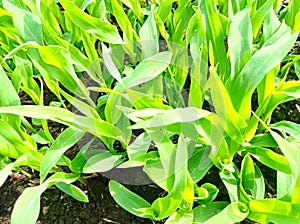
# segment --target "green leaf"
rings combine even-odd
[[[284,155],[287,159],[292,170],[292,183],[291,183],[289,191],[287,193],[285,200],[291,200],[291,202],[295,203],[299,203],[300,197],[299,191],[300,189],[300,170],[298,169],[298,165],[300,162],[300,158],[299,145],[300,145],[298,141],[296,142],[290,142],[285,139],[282,137],[277,133],[271,130],[269,130],[273,137],[277,143],[280,149],[283,153]]]
[[[222,181],[226,187],[231,202],[238,202],[239,200],[239,181],[240,183],[239,173],[237,167],[232,163],[228,163],[230,164],[225,164],[225,169],[223,167],[223,169],[219,174]],[[228,168],[226,168],[227,165]]]
[[[300,161],[298,161],[299,159],[299,155],[300,155],[296,146],[296,145],[290,142],[289,142],[278,134],[278,133],[275,132],[270,130],[270,132],[272,136],[277,143],[280,149],[288,161],[289,164],[292,170],[292,172],[299,175],[300,174],[300,170],[296,169],[295,169]],[[299,146],[299,143],[298,144]]]
[[[300,21],[298,20],[297,22],[297,14],[299,17],[300,2],[296,0],[293,0],[289,2],[288,9],[286,14],[285,19],[284,21],[291,27],[292,27],[294,31],[297,31],[299,24],[296,23]]]
[[[175,177],[172,189],[166,197],[156,199],[151,206],[154,211],[156,215],[155,219],[159,220],[167,217],[174,213],[180,205],[182,203],[188,203],[186,199],[182,202],[184,195],[186,189],[193,190],[188,188],[189,182],[187,166],[187,149],[182,135],[180,135],[178,145],[176,150],[174,153],[174,157],[172,162],[170,164],[174,167],[170,169],[174,172]],[[162,163],[167,162],[163,160]],[[190,206],[188,204],[188,209]]]
[[[208,84],[211,92],[212,100],[214,106],[218,117],[216,118],[220,125],[227,133],[231,138],[237,142],[241,143],[243,141],[242,132],[247,126],[247,124],[243,118],[240,114],[239,115],[234,107],[235,105],[232,103],[233,99],[231,99],[228,93],[229,91],[226,90],[220,78],[216,72],[214,67],[211,67],[211,75]]]
[[[277,171],[277,177],[276,186],[277,186],[276,190],[277,198],[281,200],[283,200],[287,199],[287,201],[290,201],[290,199],[292,196],[294,188],[290,186],[293,186],[293,177],[291,174],[287,174],[279,171]]]
[[[196,188],[195,191],[197,193],[198,197],[194,199],[198,202],[196,203],[198,203],[202,205],[207,205],[209,204],[217,197],[219,190],[215,185],[208,183],[204,183],[206,184],[201,185],[201,187]]]
[[[123,42],[117,30],[117,28],[109,23],[91,16],[85,13],[76,6],[72,1],[64,0],[60,0],[60,2],[64,8],[67,15],[72,21],[74,24],[83,30],[93,35],[100,40],[104,42],[115,44],[122,44]]]
[[[122,157],[124,156],[120,155],[112,155],[111,152],[102,150],[97,150],[97,154],[92,156],[93,157],[89,158],[83,168],[83,173],[87,173],[104,172],[108,171],[120,164],[123,160]]]
[[[63,182],[60,182],[56,184],[57,189],[58,188],[65,193],[71,196],[77,200],[83,202],[89,202],[88,199],[87,195],[80,189],[77,187],[71,184],[67,184]]]
[[[275,152],[270,149],[259,147],[247,147],[246,150],[248,152],[259,161],[264,164],[276,170],[287,173],[291,173],[291,168],[289,164],[288,159],[282,155],[279,154]]]
[[[1,187],[7,178],[10,173],[11,173],[13,169],[22,166],[28,166],[34,169],[37,169],[37,171],[40,167],[41,161],[43,157],[39,152],[28,152],[30,153],[25,153],[21,155],[18,159],[13,162],[8,164],[3,168],[1,166],[0,175],[0,187]]]
[[[60,90],[61,94],[77,109],[82,113],[88,117],[90,117],[99,118],[99,114],[97,112],[94,107],[84,102],[79,99],[77,98],[79,97],[74,97],[62,90]]]
[[[170,13],[171,13],[173,2],[175,2],[175,0],[166,0],[164,1],[160,1],[160,3],[158,7],[158,15],[164,23],[166,21]]]
[[[95,137],[94,137],[83,146],[82,146],[80,150],[76,155],[75,157],[71,162],[69,166],[70,170],[75,173],[82,173],[83,168],[89,158],[90,158],[98,153],[98,150],[88,150],[95,139]]]
[[[191,80],[189,95],[189,106],[196,106],[201,108],[204,100],[204,91],[205,85],[207,81],[208,65],[207,67],[208,54],[205,37],[206,39],[204,28],[202,23],[202,19],[200,9],[198,9],[195,14],[191,19],[188,25],[186,33],[187,37],[186,36],[187,43],[190,42],[190,48],[191,54],[193,61],[190,74]]]
[[[251,16],[251,20],[253,29],[253,36],[255,40],[258,35],[259,31],[263,23],[265,16],[266,18],[267,13],[272,7],[276,0],[266,0],[262,6],[255,12],[255,14]],[[251,9],[254,10],[254,7]]]
[[[158,33],[157,30],[156,23],[153,14],[151,13],[141,28],[140,27],[139,35],[141,39],[142,43],[142,58],[146,58],[156,54],[159,53]]]
[[[166,224],[176,224],[181,223],[188,224],[192,224],[194,223],[193,220],[194,219],[193,212],[188,212],[180,210],[178,210],[169,217],[165,223]]]
[[[208,220],[212,217],[218,214],[230,203],[227,202],[220,201],[216,202],[213,202],[205,206],[199,205],[201,206],[198,206],[193,209],[194,213],[194,218],[193,223],[203,223]]]
[[[209,46],[209,42],[213,43],[212,44],[213,51],[213,55],[215,58],[215,64],[219,64],[218,69],[220,76],[221,80],[225,80],[228,78],[229,62],[226,55],[226,50],[224,42],[224,36],[225,31],[223,30],[219,15],[218,14],[216,7],[215,2],[210,0],[205,0],[200,2],[201,11],[205,19],[204,24],[205,22],[206,32],[207,46]],[[214,66],[213,63],[212,66]]]
[[[127,42],[132,43],[134,39],[133,37],[135,32],[131,25],[130,21],[122,7],[122,4],[118,4],[120,3],[116,0],[112,0],[111,3],[112,7],[112,12],[118,24],[122,30],[124,35],[124,40],[125,38]],[[140,3],[138,2],[137,2],[136,5]]]
[[[14,163],[11,163],[7,165],[3,168],[1,168],[0,173],[0,188],[3,185],[7,178],[11,173],[14,166]]]
[[[164,172],[164,167],[160,158],[158,157],[156,158],[150,158],[145,161],[145,164],[144,171],[153,182],[166,191],[168,191],[168,185],[167,180],[168,182],[169,173],[167,174],[162,175],[162,172]]]
[[[204,224],[227,223],[230,224],[233,224],[242,221],[248,216],[249,212],[247,205],[241,202],[235,202],[230,204],[221,211],[221,212],[204,222]]]
[[[42,184],[38,186],[34,187],[26,188],[21,195],[17,200],[15,204],[12,212],[11,221],[12,224],[31,224],[36,222],[38,218],[40,209],[40,198],[42,193],[50,186],[57,183],[61,182],[70,183],[75,181],[78,177],[78,175],[62,173],[55,173]]]
[[[161,99],[158,99],[156,98],[152,95],[146,94],[136,91],[132,90],[127,88],[126,91],[127,94],[131,104],[137,109],[142,110],[140,109],[150,108],[167,109],[171,109],[171,106],[164,104]],[[127,98],[126,96],[122,95]]]
[[[251,108],[251,96],[254,90],[270,70],[280,63],[292,47],[298,35],[297,33],[293,34],[290,33],[290,29],[286,25],[282,24],[280,28],[268,40],[258,51],[256,51],[243,68],[239,75],[231,82],[227,82],[226,88],[229,92],[229,94],[232,98],[232,103],[242,117],[246,118],[250,118]],[[256,66],[259,64],[264,64],[264,66]]]
[[[233,77],[239,74],[242,69],[251,56],[252,52],[252,28],[250,18],[248,13],[249,11],[249,7],[237,13],[231,20],[232,20],[230,27],[228,39],[228,43],[230,55],[231,69],[231,76]]]
[[[276,66],[268,72],[261,82],[258,86],[257,90],[258,96],[258,105],[261,105],[275,90],[275,79],[278,74],[280,70],[280,64],[279,64]]]
[[[32,145],[31,142],[26,141],[22,139],[20,135],[18,134],[14,128],[2,119],[0,119],[0,141],[2,145],[1,152],[1,154],[8,157],[17,159],[20,156],[28,152],[33,152],[37,151],[36,144]]]
[[[252,194],[255,199],[263,199],[265,195],[265,183],[264,178],[261,172],[259,167],[255,164],[254,165],[255,173],[255,177],[254,182],[255,180],[254,186],[252,190]]]
[[[258,134],[254,136],[250,143],[251,145],[259,147],[278,147],[277,143],[276,142],[273,138],[271,134],[269,133],[265,133],[261,134]]]
[[[121,0],[126,6],[130,8],[139,19],[141,21],[143,21],[143,17],[144,17],[142,9],[139,1],[133,0]]]
[[[40,56],[42,61],[48,65],[42,67],[50,73],[50,79],[54,78],[54,79],[59,81],[61,84],[74,93],[78,95],[83,98],[88,98],[89,94],[86,88],[82,82],[77,76],[73,67],[71,63],[71,55],[69,51],[62,47],[58,46],[37,46]],[[35,57],[38,63],[40,63],[40,59]],[[36,62],[34,66],[37,66]]]
[[[65,109],[46,106],[37,106],[26,105],[22,106],[0,107],[0,113],[9,113],[18,115],[23,116],[52,120],[69,126],[75,128],[83,130],[91,133],[101,139],[104,137],[108,137],[114,139],[121,138],[118,140],[123,141],[122,132],[111,124],[107,122],[100,119],[93,118],[80,116],[73,113]]]
[[[289,81],[284,83],[282,86],[278,86],[275,91],[270,95],[268,99],[261,104],[257,110],[257,114],[259,115],[264,114],[264,120],[267,120],[272,114],[272,113],[276,108],[279,104],[300,98],[300,82],[298,81]]]
[[[259,168],[253,161],[250,155],[248,153],[244,158],[242,162],[241,173],[241,178],[243,189],[246,191],[250,191],[252,197],[256,199],[262,199],[264,198],[265,190],[265,186],[264,179],[261,172]]]
[[[250,211],[249,216],[248,218],[256,222],[261,223],[299,223],[300,221],[300,204],[294,204],[287,202],[282,201],[275,199],[266,199],[262,200],[254,200],[250,201],[249,206]]]
[[[254,185],[255,174],[255,170],[253,161],[249,155],[247,154],[243,159],[241,167],[241,178],[243,187],[245,190],[249,190],[253,189]]]
[[[36,222],[38,218],[40,210],[40,197],[43,192],[47,189],[47,185],[42,185],[38,186],[29,188],[26,188],[21,195],[17,200],[15,204],[12,212],[11,221],[12,224],[31,224]]]
[[[179,50],[178,54],[181,54],[179,49],[181,48],[180,46],[183,40],[184,35],[183,35],[186,30],[189,21],[193,15],[194,14],[194,10],[190,1],[178,1],[178,6],[174,12],[173,13],[172,22],[173,30],[169,33],[171,33],[170,40],[177,45],[173,45],[175,49]],[[169,2],[166,1],[165,3],[167,7],[167,10],[169,10],[168,6]],[[180,69],[176,71],[180,74]],[[167,11],[163,13],[166,13],[167,15]],[[185,52],[185,49],[181,49],[184,50]]]
[[[62,157],[66,150],[70,149],[73,145],[77,143],[85,133],[84,131],[80,130],[75,130],[72,128],[68,128],[62,132],[56,139],[52,144],[45,154],[41,164],[40,173],[41,181],[42,183],[52,168],[59,160]]]
[[[193,181],[197,183],[199,181],[204,177],[212,166],[213,164],[211,159],[210,158],[211,149],[209,147],[205,146],[201,147],[195,147],[195,148],[192,154],[189,156],[188,165],[189,172]]]
[[[110,193],[116,202],[123,208],[129,212],[137,216],[145,218],[153,218],[154,214],[154,212],[151,208],[151,204],[136,194],[130,191],[126,188],[120,184],[115,181],[111,180],[109,183],[109,189]]]
[[[13,14],[14,27],[15,26],[17,30],[17,31],[22,38],[25,42],[31,41],[35,41],[38,43],[42,45],[43,43],[43,36],[42,25],[40,20],[37,16],[30,12],[17,5],[16,1],[10,0],[3,0],[3,5],[5,9]]]
[[[274,129],[288,133],[288,134],[296,139],[300,142],[300,125],[289,121],[281,121],[276,123],[269,126],[273,129]]]
[[[135,129],[144,128],[159,127],[168,125],[176,123],[181,123],[188,122],[197,121],[210,115],[211,113],[208,111],[204,110],[194,107],[188,107],[184,108],[179,108],[170,110],[152,109],[147,109],[141,110],[131,113],[127,116],[132,117],[137,117],[141,118],[146,117],[154,117],[147,120],[139,122],[131,126],[131,128]]]
[[[121,75],[112,58],[112,50],[107,48],[105,44],[102,44],[103,59],[104,61],[105,66],[114,79],[119,82],[122,86],[124,86],[123,81]]]
[[[300,60],[299,60],[294,63],[295,71],[296,74],[299,80],[300,80]]]
[[[0,98],[0,106],[16,106],[20,105],[20,100],[18,94],[13,86],[11,81],[5,73],[1,65],[0,68],[0,93],[1,91]],[[8,115],[2,114],[1,117],[3,119],[11,125],[13,126],[16,131],[18,131],[21,121],[20,117],[15,115]]]
[[[281,24],[277,16],[272,8],[271,8],[267,14],[265,20],[264,19],[263,30],[263,35],[264,41],[265,41],[271,37],[276,31],[280,26]]]
[[[134,141],[134,142],[129,145],[127,149],[128,156],[130,160],[134,160],[139,157],[146,154],[150,146],[152,140],[150,136],[146,133],[141,133]]]
[[[130,75],[123,79],[124,83],[128,88],[133,88],[131,87],[137,86],[153,79],[162,73],[169,65],[171,61],[172,57],[172,53],[168,51],[164,51],[166,52],[161,52],[146,58],[140,63]]]

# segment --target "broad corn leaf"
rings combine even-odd
[[[38,186],[27,188],[24,191],[21,195],[17,200],[13,209],[11,219],[11,224],[28,224],[35,223],[38,219],[40,208],[40,198],[42,193],[49,187],[57,183],[62,182],[69,184],[77,180],[79,176],[75,174],[55,173],[42,184]]]
[[[211,67],[211,76],[209,80],[208,85],[210,89],[212,97],[212,101],[214,105],[218,119],[226,132],[232,139],[240,143],[242,142],[242,132],[247,126],[247,124],[243,118],[238,114],[230,97],[221,80],[217,74],[215,68]]]
[[[241,115],[245,118],[249,118],[251,110],[251,96],[254,90],[270,70],[280,63],[292,47],[298,35],[297,33],[291,35],[290,29],[286,25],[282,24],[281,28],[269,38],[259,50],[255,52],[243,68],[238,76],[229,83],[227,83],[226,88],[229,92],[230,97],[231,96],[233,105]]]
[[[213,50],[213,54],[215,58],[215,64],[219,64],[218,67],[218,72],[222,80],[226,80],[228,78],[229,66],[228,60],[226,54],[226,50],[224,42],[224,33],[225,31],[223,30],[221,22],[218,15],[214,1],[208,0],[204,0],[200,2],[201,11],[203,15],[205,25],[206,29],[205,29],[207,40],[207,45],[209,45],[209,41],[211,41]]]
[[[281,200],[275,199],[264,199],[262,200],[256,200],[250,201],[249,205],[250,211],[249,216],[248,218],[256,222],[263,223],[275,222],[278,223],[299,223],[300,219],[300,204],[293,204],[289,202],[279,201]]]
[[[293,28],[293,31],[299,31],[299,20],[300,2],[296,0],[293,0],[289,1],[288,9],[285,17],[285,21],[289,26]]]
[[[78,115],[74,114],[66,109],[52,107],[42,106],[35,106],[25,105],[27,106],[4,107],[0,107],[0,113],[5,113],[16,114],[16,115],[32,117],[40,119],[47,119],[55,121],[72,127],[81,129],[91,133],[100,138],[107,137],[114,139],[120,138],[120,141],[124,141],[120,130],[109,123],[100,119],[89,117],[85,117]]]
[[[172,190],[170,191],[168,195],[162,198],[159,198],[154,201],[151,207],[157,216],[154,218],[159,220],[165,218],[169,216],[175,212],[182,202],[185,190],[187,186],[188,180],[187,159],[187,150],[182,136],[180,136],[178,146],[176,151],[174,151],[174,159],[171,164],[174,166],[174,182]]]
[[[261,27],[263,23],[265,17],[267,13],[270,9],[273,4],[274,4],[276,0],[266,0],[262,6],[251,16],[251,20],[253,28],[253,36],[256,40],[256,38]],[[252,11],[254,8],[256,7],[252,7]]]
[[[221,212],[207,220],[202,224],[208,224],[223,223],[221,222],[233,224],[241,221],[245,219],[247,216],[249,212],[247,205],[241,202],[235,202],[230,204],[221,211]]]
[[[154,212],[151,208],[151,204],[136,194],[132,192],[120,184],[115,181],[111,180],[109,183],[109,189],[110,193],[116,202],[120,205],[126,210],[134,215],[146,218],[153,218],[154,214]]]
[[[158,34],[155,20],[153,14],[151,13],[141,28],[139,32],[139,34],[142,44],[142,58],[146,58],[156,54],[159,53],[159,49]]]
[[[104,42],[115,44],[119,44],[123,43],[123,42],[118,32],[116,27],[107,22],[97,18],[91,16],[87,14],[78,8],[72,1],[64,0],[60,0],[60,2],[64,8],[68,16],[74,24],[83,30],[93,35],[100,40]]]
[[[30,12],[24,9],[20,6],[14,1],[10,0],[4,0],[3,3],[4,8],[10,12],[13,13],[13,18],[14,24],[18,33],[22,38],[25,42],[31,41],[35,41],[40,44],[43,44],[43,36],[42,25],[40,20],[37,16]]]
[[[153,55],[144,59],[135,69],[130,75],[123,79],[123,81],[126,87],[131,88],[140,84],[142,84],[153,79],[159,75],[168,67],[171,62],[172,57],[172,53],[168,51],[164,51],[166,52],[161,52]]]
[[[248,8],[236,14],[232,19],[229,32],[228,43],[230,55],[231,69],[231,76],[233,77],[239,74],[241,70],[244,66],[251,56],[252,52],[252,28],[250,19],[249,14],[249,10]]]
[[[85,133],[84,131],[79,130],[75,130],[71,128],[67,128],[67,129],[63,131],[53,143],[47,151],[42,161],[41,166],[40,174],[41,178],[41,182],[43,182],[47,175],[50,171],[52,167],[56,164],[63,155],[65,151],[72,147],[72,146],[78,142]]]

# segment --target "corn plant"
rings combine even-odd
[[[87,196],[72,183],[87,173],[99,172],[103,173],[115,168],[126,172],[126,168],[141,167],[151,180],[168,194],[164,197],[159,197],[151,203],[125,188],[121,183],[111,179],[109,186],[112,197],[126,210],[137,216],[154,220],[163,220],[167,223],[236,223],[247,219],[261,223],[296,223],[300,221],[299,208],[300,177],[299,173],[300,147],[299,124],[286,121],[271,123],[272,113],[279,104],[299,98],[300,92],[299,55],[289,54],[299,34],[299,1],[290,1],[286,7],[281,1],[270,0],[264,1],[172,1],[117,1],[72,1],[60,0],[58,5],[55,1],[1,0],[0,47],[1,51],[0,140],[3,146],[0,150],[0,184],[4,182],[12,170],[23,172],[21,167],[25,165],[40,172],[40,185],[26,189],[15,204],[11,219],[12,223],[35,223],[39,214],[41,194],[52,185],[79,200],[88,202]],[[261,169],[265,166],[277,171],[277,198],[267,198],[265,192],[265,181]],[[217,200],[219,190],[215,183],[202,182],[211,169],[218,169],[219,175],[214,178],[220,179],[226,188],[229,200]],[[55,138],[49,128],[49,120],[69,126]],[[81,149],[72,160],[63,154],[77,143]],[[57,101],[44,105],[45,87],[56,96]],[[21,105],[19,94],[25,91],[35,105]],[[296,70],[298,81],[286,81],[291,66]],[[100,148],[91,150],[91,145],[97,140],[102,141]],[[93,137],[82,143],[86,133],[90,133]],[[257,95],[257,105],[253,105],[252,98]],[[70,173],[62,172],[64,166],[69,168]],[[121,150],[114,146],[118,143]],[[40,128],[33,128],[36,123]]]

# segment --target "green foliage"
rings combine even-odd
[[[2,0],[0,6],[0,185],[4,183],[12,171],[21,173],[23,165],[39,172],[40,185],[26,189],[15,203],[11,219],[12,224],[31,224],[36,222],[40,209],[40,196],[49,187],[53,185],[78,200],[88,202],[87,195],[71,183],[81,179],[86,173],[105,172],[115,168],[133,168],[141,166],[152,182],[167,192],[164,197],[159,197],[151,203],[132,192],[116,181],[110,181],[109,188],[111,195],[120,206],[134,215],[154,220],[164,220],[168,223],[237,223],[247,219],[261,223],[300,223],[299,209],[300,203],[300,143],[299,124],[289,121],[275,121],[273,112],[280,104],[300,98],[300,55],[291,51],[299,35],[300,25],[299,1],[291,0],[285,8],[282,1],[210,0],[195,1],[183,0],[179,1],[169,0],[142,1],[122,0],[71,1],[63,0],[58,1]],[[267,197],[266,168],[277,171],[276,195],[271,199]],[[51,121],[69,126],[56,135],[51,128]],[[76,144],[80,149],[71,160],[64,153],[72,149]],[[25,93],[30,99],[32,105],[26,105],[20,97]],[[203,181],[212,173],[218,173],[210,183]],[[45,98],[50,92],[56,99],[49,103]],[[287,79],[289,72],[295,70],[294,80]],[[92,145],[100,141],[95,150]],[[226,189],[220,187],[221,180]]]

